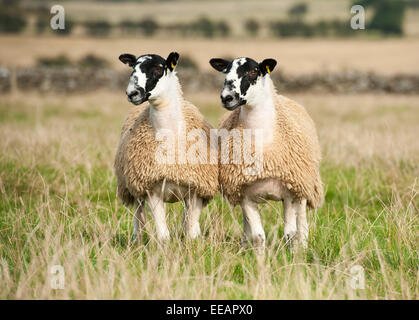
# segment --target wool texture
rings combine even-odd
[[[230,149],[230,160],[228,164],[219,163],[219,181],[222,192],[231,204],[235,205],[240,203],[243,198],[243,191],[245,187],[259,180],[271,178],[278,178],[297,199],[307,199],[308,206],[312,209],[320,207],[323,200],[323,187],[319,172],[319,166],[321,158],[320,148],[314,123],[303,107],[295,102],[273,91],[276,117],[276,125],[274,129],[274,137],[271,143],[263,146],[262,170],[254,175],[249,175],[245,169],[253,165],[244,163],[234,164],[232,158],[234,151],[232,141],[234,137],[229,137]],[[227,130],[238,129],[243,143],[243,126],[239,119],[241,107],[224,116],[218,128]]]
[[[156,133],[151,124],[150,111],[151,106],[147,104],[140,105],[132,109],[125,121],[122,128],[121,137],[117,149],[114,166],[117,179],[118,195],[126,206],[134,203],[136,199],[142,200],[155,184],[163,181],[170,182],[183,186],[188,187],[191,192],[195,192],[200,197],[207,200],[213,197],[219,191],[218,176],[218,164],[210,162],[210,148],[215,148],[210,143],[210,125],[196,107],[187,101],[182,101],[182,110],[185,123],[185,132],[189,134],[190,130],[201,129],[197,132],[204,133],[204,146],[205,152],[200,152],[198,147],[191,149],[197,140],[185,142],[186,152],[194,152],[195,163],[188,161],[181,162],[177,152],[175,152],[175,161],[171,163],[163,163],[156,158],[156,152],[166,140],[156,140]],[[176,139],[176,150],[180,147]]]

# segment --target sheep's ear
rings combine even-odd
[[[122,54],[119,56],[119,60],[125,64],[129,65],[130,67],[134,67],[136,63],[137,58],[134,55],[130,54]]]
[[[274,69],[277,64],[277,61],[273,59],[264,59],[259,65],[259,67],[263,75],[270,74]]]
[[[212,67],[216,70],[220,72],[226,73],[227,72],[227,68],[230,63],[230,62],[224,59],[218,58],[214,58],[209,61],[209,62]]]
[[[170,71],[173,71],[175,68],[177,64],[177,62],[179,58],[179,54],[176,52],[171,52],[167,58],[166,60],[166,64]]]

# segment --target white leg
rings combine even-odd
[[[146,215],[145,202],[143,201],[138,201],[138,204],[135,212],[134,219],[134,225],[133,242],[138,242],[136,241],[142,242],[142,234],[146,220]]]
[[[306,212],[306,206],[307,200],[305,199],[300,200],[302,201],[297,201],[297,237],[303,248],[307,248],[308,234],[309,233]]]
[[[259,212],[258,211],[257,204],[246,197],[242,201],[241,205],[243,213],[244,227],[244,237],[249,240],[252,240],[254,245],[259,249],[263,249],[265,246],[265,234],[262,225]]]
[[[155,223],[156,228],[157,240],[164,240],[169,239],[169,231],[167,227],[166,221],[166,217],[165,206],[162,198],[159,192],[153,192],[149,193],[147,197],[147,202],[153,218]]]
[[[297,202],[295,201],[290,197],[285,197],[283,204],[284,204],[284,219],[285,223],[284,232],[284,236],[291,250],[293,248],[295,240],[296,240],[297,228]]]
[[[199,222],[199,218],[202,210],[203,202],[202,198],[195,195],[193,195],[186,200],[185,210],[184,215],[184,230],[187,236],[193,239],[197,238],[201,233]]]

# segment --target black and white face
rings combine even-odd
[[[129,101],[135,105],[138,105],[148,100],[151,100],[158,97],[171,84],[169,79],[176,66],[179,56],[177,52],[171,52],[166,60],[158,55],[152,54],[148,54],[137,57],[131,54],[122,54],[119,56],[119,60],[133,68],[133,69],[126,92]]]
[[[230,62],[223,59],[215,58],[210,60],[211,66],[218,71],[225,73],[226,77],[221,94],[221,100],[224,107],[229,110],[233,110],[242,105],[255,102],[259,99],[261,94],[263,85],[263,78],[272,72],[276,65],[276,61],[273,59],[266,59],[262,62],[258,63],[254,60],[250,58],[237,58]]]

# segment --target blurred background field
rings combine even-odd
[[[280,69],[293,74],[348,69],[379,72],[384,74],[418,72],[419,64],[416,57],[419,47],[419,1],[414,0],[398,1],[361,0],[355,3],[366,3],[367,30],[351,30],[349,22],[351,17],[350,8],[352,2],[348,0],[283,1],[261,0],[195,1],[191,0],[159,1],[62,1],[66,15],[66,30],[53,31],[49,25],[52,16],[49,11],[54,2],[37,0],[33,1],[22,0],[18,1],[2,0],[0,10],[2,21],[0,25],[0,39],[3,48],[0,52],[0,66],[34,66],[40,58],[64,55],[71,59],[79,59],[88,54],[93,54],[106,60],[114,68],[124,68],[116,58],[124,50],[136,53],[155,52],[166,54],[172,50],[179,50],[182,55],[190,58],[199,69],[209,70],[208,59],[214,56],[230,57],[249,56],[259,60],[271,55],[278,60]],[[380,10],[388,13],[382,20],[375,17],[380,16]]]
[[[0,299],[45,298],[81,299],[90,298],[281,299],[319,298],[417,299],[419,278],[418,180],[419,172],[419,1],[363,0],[367,16],[366,31],[349,29],[351,0],[282,1],[208,1],[59,1],[66,11],[67,30],[58,32],[49,29],[50,9],[54,1],[0,0],[0,270]],[[113,160],[122,122],[131,107],[124,94],[130,70],[116,59],[123,51],[136,54],[157,53],[164,57],[175,50],[181,54],[178,72],[187,99],[193,102],[215,127],[225,111],[220,107],[218,94],[224,78],[209,68],[208,60],[215,56],[228,58],[247,56],[260,60],[270,57],[279,61],[272,76],[281,93],[304,105],[316,123],[323,154],[321,170],[326,192],[325,206],[310,215],[310,243],[308,252],[291,257],[283,240],[283,221],[279,204],[269,203],[261,207],[268,245],[262,264],[250,250],[240,250],[241,216],[239,208],[231,208],[219,195],[203,213],[200,221],[205,235],[197,242],[186,243],[181,234],[182,204],[169,205],[168,212],[172,240],[167,248],[158,248],[154,242],[152,220],[148,218],[146,245],[134,245],[131,240],[133,210],[122,206],[116,196]],[[67,273],[64,290],[52,290],[50,284],[50,266],[61,264]],[[351,267],[361,265],[365,271],[365,290],[350,287]]]
[[[271,0],[168,0],[94,1],[71,1],[61,1],[73,23],[72,27],[79,30],[71,30],[71,32],[79,33],[96,31],[97,35],[115,34],[123,29],[133,32],[142,32],[148,35],[152,35],[177,32],[185,34],[196,32],[209,36],[214,35],[244,37],[254,34],[265,37],[269,36],[269,29],[275,29],[270,25],[275,22],[301,22],[300,26],[306,23],[317,28],[321,29],[317,23],[334,21],[336,26],[335,32],[340,22],[348,21],[352,16],[349,9],[352,4],[361,4],[367,8],[367,16],[374,25],[377,20],[381,20],[379,26],[378,33],[402,33],[412,37],[419,34],[418,9],[418,0],[395,1],[363,0],[356,1],[346,0],[325,0],[303,1],[283,0],[279,1]],[[48,15],[42,15],[55,2],[47,0],[3,0],[9,7],[18,4],[25,10],[28,24],[37,27],[31,31],[43,32]],[[388,15],[383,19],[372,20],[378,10]],[[397,28],[400,18],[403,25],[402,31]],[[93,22],[101,22],[101,25],[85,25]],[[188,30],[187,26],[191,26],[196,30]],[[306,36],[314,35],[307,31]],[[252,27],[249,21],[254,22]],[[393,11],[385,11],[386,8]],[[346,30],[347,36],[350,31]]]
[[[196,66],[201,70],[210,71],[209,57],[231,57],[248,56],[258,60],[268,57],[275,57],[278,61],[278,69],[294,74],[305,73],[349,70],[372,71],[384,74],[407,73],[419,73],[419,63],[417,57],[419,50],[419,38],[375,39],[371,40],[361,39],[311,39],[307,40],[299,39],[210,39],[189,39],[109,38],[59,37],[11,36],[0,36],[0,40],[4,48],[0,53],[0,60],[3,65],[31,67],[35,65],[40,58],[47,57],[54,58],[60,55],[64,55],[73,60],[81,59],[88,54],[93,54],[104,59],[114,68],[121,70],[127,69],[117,58],[122,52],[131,52],[137,54],[142,54],[148,52],[159,52],[166,57],[172,50],[178,50],[181,54],[181,59],[186,56],[193,60]]]

